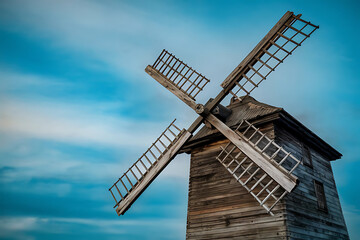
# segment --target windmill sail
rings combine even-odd
[[[151,68],[155,70],[163,76],[169,81],[173,83],[177,88],[186,94],[191,98],[195,100],[195,97],[203,90],[206,85],[210,80],[192,68],[169,52],[164,49],[151,67]]]
[[[274,71],[280,63],[282,63],[288,56],[292,54],[294,50],[300,46],[319,27],[311,23],[300,18],[302,15],[295,15],[291,12],[287,12],[274,27],[254,49],[233,71],[224,81],[221,86],[226,89],[235,97],[241,100],[240,96],[249,95],[262,81],[266,80],[270,73]]]
[[[193,109],[196,109],[195,97],[201,92],[210,80],[189,66],[169,52],[164,49],[159,56],[152,66],[147,66],[145,70],[152,77],[178,97]]]
[[[243,120],[238,126],[235,131],[239,135],[255,148],[259,153],[261,153],[264,158],[272,162],[276,165],[282,168],[286,173],[290,175],[297,168],[300,163],[300,161],[290,153],[277,144],[263,133],[257,128],[246,120]]]
[[[290,192],[296,187],[297,183],[297,178],[288,171],[279,163],[265,157],[265,153],[258,150],[259,147],[252,142],[253,138],[246,139],[243,134],[238,131],[234,131],[214,116],[214,115],[210,114],[205,118],[215,127],[234,145],[253,162],[266,172],[270,177],[287,191]],[[255,133],[261,133],[258,129]],[[249,127],[253,127],[251,123]]]
[[[230,141],[225,147],[221,147],[222,150],[216,158],[240,184],[258,201],[260,205],[264,207],[266,211],[273,215],[272,210],[276,205],[289,191],[282,186],[235,145]],[[290,175],[296,169],[300,162],[289,152],[288,152],[247,121],[245,120],[240,123],[235,132],[256,148],[258,152],[262,154],[267,161],[270,161],[284,170]]]
[[[297,185],[297,179],[292,173],[299,164],[298,160],[275,143],[248,122],[244,121],[233,131],[210,112],[230,93],[241,100],[240,95],[248,95],[282,62],[315,31],[318,27],[309,22],[302,20],[299,15],[295,15],[291,12],[287,12],[263,39],[225,80],[221,85],[223,89],[213,100],[209,100],[205,106],[195,103],[195,98],[203,89],[209,80],[164,49],[152,66],[147,66],[145,70],[148,74],[192,108],[200,115],[193,123],[187,131],[176,128],[178,132],[168,146],[159,140],[172,127],[173,122],[148,150],[109,190],[115,200],[118,214],[123,214],[154,179],[171,160],[201,124],[205,120],[219,130],[231,142],[223,148],[221,153],[217,158],[228,170],[271,215],[273,207],[288,193],[292,191]],[[153,155],[154,161],[150,161],[147,154]],[[156,144],[162,144],[165,150],[160,150],[160,146]],[[149,166],[144,165],[149,160]],[[157,150],[159,155],[154,155]],[[118,193],[117,198],[114,193]]]
[[[181,130],[174,124],[175,119],[156,140],[150,147],[109,189],[110,192],[115,201],[115,205],[114,208],[117,207],[116,211],[118,215],[124,214],[131,205],[167,165],[175,156],[184,143],[190,138],[191,134],[187,131],[185,129]]]

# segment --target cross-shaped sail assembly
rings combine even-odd
[[[150,147],[109,190],[114,198],[116,210],[119,215],[123,214],[173,158],[201,124],[205,121],[213,126],[228,139],[229,143],[222,147],[217,159],[227,170],[259,203],[268,213],[273,214],[272,210],[281,199],[295,188],[298,183],[297,177],[293,173],[300,161],[280,146],[245,119],[241,124],[233,129],[226,125],[214,115],[211,112],[229,93],[241,101],[241,96],[248,95],[263,81],[267,79],[270,73],[302,44],[318,27],[311,23],[300,18],[302,15],[295,15],[288,11],[248,55],[232,72],[221,85],[224,89],[213,99],[208,101],[205,105],[197,104],[195,98],[205,87],[209,80],[204,76],[164,49],[153,65],[146,67],[145,71],[157,81],[193,109],[200,115],[187,130],[178,128],[172,122],[154,143]]]

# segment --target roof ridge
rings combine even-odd
[[[231,101],[231,102],[227,107],[231,108],[236,107],[240,105],[243,105],[248,103],[252,103],[259,106],[266,108],[274,109],[279,110],[283,110],[283,108],[282,107],[278,107],[274,106],[261,102],[257,101],[256,99],[251,96],[248,95],[246,96],[239,97],[243,99],[242,100],[241,103],[239,100]]]

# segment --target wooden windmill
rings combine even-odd
[[[115,201],[115,208],[118,215],[124,214],[141,194],[179,152],[191,152],[189,141],[197,129],[204,123],[210,131],[217,132],[219,141],[212,145],[216,153],[215,160],[223,172],[228,172],[226,176],[239,191],[244,191],[247,204],[252,205],[257,202],[257,207],[263,209],[261,213],[264,220],[264,213],[269,222],[283,216],[276,211],[285,196],[293,191],[299,183],[299,177],[295,173],[301,158],[290,152],[288,148],[278,143],[270,136],[245,118],[240,121],[235,127],[224,123],[232,111],[219,103],[230,93],[237,102],[243,102],[248,96],[262,81],[266,80],[271,72],[300,46],[318,27],[310,22],[301,19],[301,15],[295,15],[291,12],[287,12],[237,67],[230,74],[221,85],[223,89],[215,98],[211,99],[204,105],[195,102],[195,98],[209,81],[206,77],[196,71],[164,49],[153,65],[146,67],[145,71],[152,77],[194,110],[200,115],[187,130],[178,128],[173,121],[140,158],[113,184],[109,190]],[[188,239],[210,239],[210,237],[193,234],[189,229],[197,224],[204,225],[203,220],[193,220],[188,217]],[[214,235],[214,240],[234,235],[220,235],[226,232],[222,230]],[[225,227],[231,224],[231,220],[222,219],[225,223]]]

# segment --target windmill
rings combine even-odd
[[[340,158],[341,154],[282,109],[259,103],[248,95],[264,80],[319,27],[290,12],[286,13],[256,46],[221,84],[222,90],[215,98],[210,98],[205,105],[197,103],[195,98],[209,82],[207,78],[164,49],[154,63],[146,67],[145,71],[157,81],[195,111],[199,116],[188,129],[179,129],[173,120],[155,141],[109,189],[115,203],[114,207],[118,215],[123,215],[143,192],[179,152],[191,153],[190,177],[187,232],[187,239],[226,239],[230,238],[255,239],[349,239],[331,167],[330,162]],[[261,106],[259,111],[274,120],[270,114],[277,114],[276,123],[272,120],[263,121],[272,124],[273,131],[278,133],[280,137],[269,137],[267,133],[254,125],[259,123],[259,112],[253,111],[256,105]],[[233,100],[244,105],[239,107],[231,104],[228,109],[220,104],[229,93]],[[220,140],[214,140],[215,133],[221,136]],[[194,133],[204,122],[205,127]],[[199,202],[204,202],[203,198],[208,199],[199,208]],[[231,111],[237,108],[237,113]],[[247,103],[250,107],[244,107]],[[228,196],[232,197],[229,202]]]
[[[279,201],[296,187],[298,181],[293,172],[301,162],[289,152],[269,138],[251,123],[245,120],[240,123],[235,130],[225,125],[221,119],[226,112],[220,103],[229,93],[235,98],[241,101],[244,95],[249,95],[263,81],[297,48],[319,27],[302,19],[300,15],[295,15],[291,12],[287,12],[247,56],[230,74],[221,85],[223,89],[214,99],[210,99],[205,105],[196,103],[195,98],[210,80],[164,49],[153,64],[146,67],[145,71],[157,81],[200,115],[187,130],[178,128],[173,121],[136,162],[113,184],[109,190],[115,202],[116,211],[118,215],[124,214],[141,194],[169,163],[198,128],[204,122],[208,125],[215,128],[230,141],[222,150],[217,159],[227,170],[269,214],[273,215],[272,210]]]

